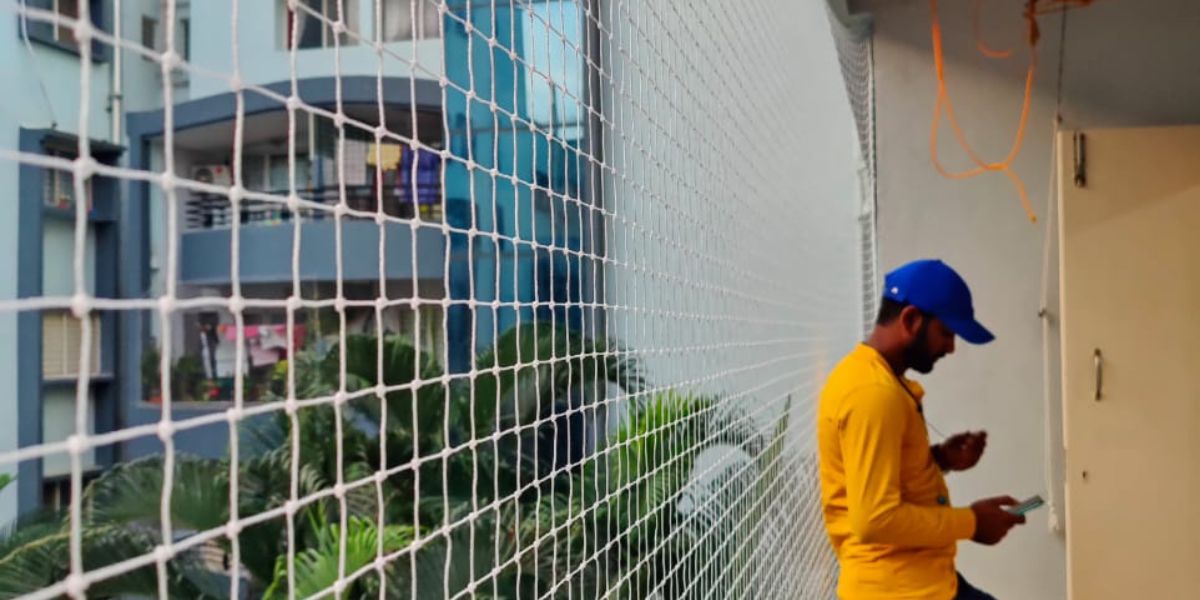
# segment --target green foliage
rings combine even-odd
[[[333,588],[334,584],[350,575],[361,575],[339,594],[338,598],[359,597],[365,595],[368,584],[361,571],[373,562],[380,553],[390,554],[409,545],[416,537],[412,528],[400,526],[385,526],[382,535],[374,522],[355,516],[348,519],[344,544],[340,525],[323,522],[313,523],[314,544],[294,556],[292,585],[296,598],[306,598]],[[274,578],[264,595],[265,600],[289,598],[289,570],[286,556],[278,556],[275,567]]]
[[[168,514],[176,541],[227,525],[231,482],[236,479],[239,517],[265,513],[343,482],[348,485],[343,499],[327,495],[301,506],[293,518],[294,562],[287,564],[288,520],[283,516],[251,523],[237,532],[241,571],[251,597],[282,598],[326,593],[341,598],[457,598],[468,591],[477,598],[570,597],[691,597],[698,593],[689,578],[702,571],[711,583],[745,569],[724,569],[750,560],[767,515],[756,507],[776,503],[787,411],[766,430],[716,397],[672,391],[633,395],[617,429],[593,448],[582,445],[591,427],[578,415],[590,413],[612,384],[637,393],[649,387],[632,353],[547,324],[510,329],[476,359],[474,379],[445,378],[441,365],[404,337],[348,336],[344,347],[320,356],[302,352],[271,374],[271,392],[279,398],[324,399],[343,389],[353,397],[342,403],[323,402],[239,423],[240,455],[235,470],[229,461],[175,455],[168,490],[161,456],[116,465],[87,487],[83,499],[84,566],[90,570],[152,552],[162,539],[162,495],[169,495]],[[0,535],[0,599],[55,585],[67,574],[69,531],[61,513],[23,520]],[[221,536],[174,557],[167,569],[169,595],[182,598],[224,598],[229,590],[228,575],[201,558],[203,551],[231,552],[231,540]],[[89,597],[157,596],[158,584],[154,564],[90,586]],[[182,391],[193,384],[199,363],[172,378]],[[709,450],[725,458],[700,460]],[[447,531],[437,531],[445,523],[461,523]]]
[[[172,396],[178,400],[189,401],[201,401],[206,399],[204,392],[205,375],[204,368],[198,357],[190,355],[184,355],[177,360],[171,371],[171,380]]]
[[[141,381],[143,392],[147,398],[158,395],[161,381],[160,378],[160,363],[161,357],[157,348],[154,344],[148,344],[143,348],[140,367]]]
[[[0,598],[10,598],[32,593],[60,582],[69,574],[69,552],[70,531],[64,515],[48,512],[21,520],[0,537]],[[159,539],[157,533],[147,528],[135,525],[88,523],[81,531],[83,569],[92,571],[152,552]],[[221,577],[205,569],[199,562],[196,553],[186,552],[167,564],[167,589],[171,597],[204,599],[223,597]],[[88,587],[89,597],[154,596],[158,593],[158,576],[152,564],[102,581]]]

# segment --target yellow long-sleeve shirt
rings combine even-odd
[[[925,392],[917,382],[904,380],[911,393],[906,391],[883,357],[871,347],[861,344],[833,370],[819,399],[817,422],[823,513],[827,531],[841,567],[838,595],[843,600],[950,600],[957,594],[957,580],[954,562],[957,541],[974,536],[975,516],[969,508],[951,508],[943,475],[933,459],[923,418],[918,409]]]

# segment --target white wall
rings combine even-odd
[[[615,336],[633,349],[671,350],[647,353],[644,362],[658,384],[671,384],[710,393],[739,394],[752,404],[793,394],[798,426],[808,428],[812,402],[829,368],[857,341],[860,328],[857,223],[860,199],[857,187],[854,128],[824,7],[814,2],[780,11],[757,6],[725,27],[701,6],[681,18],[666,19],[650,8],[605,1],[600,12],[615,37],[600,53],[608,57],[602,102],[616,129],[606,133],[605,161],[616,169],[605,187],[606,203],[619,217],[606,236],[616,267],[609,270],[605,301],[611,305],[649,307],[665,313],[613,310],[607,316]],[[649,46],[662,39],[681,40],[711,39],[700,55],[670,47],[656,56]],[[653,94],[673,86],[681,90],[675,107]],[[645,70],[661,66],[663,83],[649,83]],[[701,287],[691,288],[663,276],[676,273]],[[696,314],[723,317],[697,327]],[[764,41],[774,34],[784,41],[773,47]],[[703,352],[673,350],[678,346],[704,348]],[[780,370],[789,375],[764,386]],[[671,131],[673,139],[659,139],[660,131]]]
[[[876,62],[879,177],[879,229],[882,267],[888,269],[914,258],[939,256],[960,270],[972,285],[981,319],[997,333],[997,342],[981,348],[961,346],[927,380],[929,421],[945,433],[981,427],[990,431],[988,454],[974,471],[949,478],[956,502],[962,505],[984,495],[1045,493],[1042,338],[1038,312],[1060,23],[1057,16],[1042,19],[1041,66],[1026,145],[1015,165],[1043,221],[1034,227],[1025,217],[1012,186],[1001,173],[966,181],[946,181],[933,170],[929,157],[929,129],[936,92],[927,0],[871,0],[858,7],[876,16]],[[1105,0],[1068,16],[1064,87],[1064,121],[1066,128],[1200,122],[1200,4],[1192,0]],[[1024,58],[996,62],[978,55],[971,31],[971,2],[942,2],[949,91],[969,139],[986,156],[996,160],[1007,152],[1019,116]],[[1062,537],[1047,528],[1048,509],[1031,515],[1030,524],[993,549],[963,543],[959,566],[969,579],[1002,599],[1045,600],[1065,598],[1065,550]],[[1021,43],[1020,2],[984,2],[984,37],[994,47]],[[942,135],[943,162],[954,170],[969,166],[948,135]],[[1053,448],[1061,447],[1057,373],[1051,376]],[[1061,453],[1052,451],[1053,481],[1061,481]],[[1057,329],[1052,328],[1051,357],[1057,370]],[[1052,290],[1052,308],[1057,306],[1056,290]]]
[[[602,41],[601,109],[613,122],[604,135],[604,207],[614,213],[605,231],[607,265],[603,300],[610,334],[637,352],[653,385],[722,396],[722,409],[742,410],[761,425],[778,418],[790,398],[790,433],[777,478],[769,487],[781,490],[780,500],[756,509],[766,516],[768,533],[747,576],[786,598],[830,598],[833,557],[820,521],[818,484],[812,458],[815,399],[830,369],[861,337],[861,306],[856,137],[824,5],[816,2],[734,4],[727,1],[630,3],[605,0],[599,11],[612,38]],[[713,476],[709,469],[734,457],[720,449],[697,462],[691,475],[699,482]]]

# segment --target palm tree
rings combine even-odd
[[[762,545],[763,525],[778,498],[778,490],[769,484],[781,475],[779,460],[787,429],[790,401],[785,405],[767,436],[745,413],[730,409],[716,398],[666,390],[634,408],[603,449],[574,476],[569,490],[544,499],[521,524],[522,566],[542,582],[552,582],[556,587],[543,586],[535,592],[560,597],[591,597],[686,598],[703,596],[714,586],[728,584]],[[711,588],[692,587],[702,578]]]
[[[81,501],[81,520],[83,568],[90,571],[152,553],[163,540],[161,501],[165,470],[162,457],[152,457],[115,466],[87,487]],[[55,584],[68,575],[69,563],[70,520],[63,513],[49,512],[25,519],[0,538],[0,597],[18,596]],[[178,456],[175,461],[168,514],[176,542],[195,534],[222,526],[229,521],[229,462]],[[228,596],[229,579],[207,564],[214,550],[228,552],[231,543],[223,538],[216,542],[187,549],[167,563],[168,589],[172,597],[217,598]],[[239,514],[253,514],[267,509],[268,497],[262,493],[272,485],[254,476],[281,467],[278,454],[268,454],[248,460],[239,467],[239,480],[256,481],[239,496]],[[158,595],[158,577],[153,564],[101,582],[88,588],[91,597]],[[251,578],[269,576],[271,565],[256,560],[262,551],[275,552],[280,526],[266,523],[249,526],[238,536]],[[319,477],[302,469],[302,487],[317,489]]]
[[[637,360],[629,354],[561,327],[527,325],[509,330],[477,358],[474,378],[454,378],[444,385],[438,363],[419,354],[404,338],[350,337],[346,343],[346,380],[349,391],[383,384],[389,391],[381,402],[373,398],[350,405],[364,431],[384,431],[386,462],[373,445],[361,452],[363,473],[390,472],[413,457],[435,455],[449,449],[441,461],[429,461],[388,478],[383,504],[386,523],[400,523],[416,532],[460,519],[477,507],[508,498],[515,505],[531,503],[569,478],[561,467],[578,462],[584,432],[581,421],[564,416],[602,399],[609,384],[636,392],[645,385]],[[420,589],[420,597],[450,597],[513,556],[513,540],[506,532],[513,531],[521,510],[510,508],[477,515],[470,526],[433,540],[385,571],[388,590]],[[334,354],[318,369],[323,375],[310,391],[325,395],[340,375]],[[379,511],[376,496],[372,490],[349,503],[354,514],[375,520]],[[515,598],[517,583],[511,568],[490,582],[490,594]],[[372,574],[364,578],[372,590],[380,579]],[[403,387],[419,378],[426,385]],[[489,438],[491,443],[471,443]]]
[[[234,571],[254,595],[287,595],[289,581],[299,595],[326,589],[345,575],[359,575],[343,593],[347,595],[374,594],[385,581],[389,590],[460,590],[493,568],[500,544],[491,532],[508,530],[498,524],[515,520],[516,509],[479,517],[469,529],[429,540],[381,573],[360,573],[378,554],[399,551],[436,526],[461,518],[474,507],[519,493],[518,504],[554,488],[554,480],[540,481],[556,467],[547,459],[568,435],[559,415],[603,397],[603,389],[613,383],[635,391],[644,384],[635,358],[561,327],[527,325],[508,331],[477,359],[475,378],[445,378],[439,364],[403,337],[349,336],[343,352],[298,356],[292,368],[298,398],[325,398],[341,388],[351,393],[383,384],[383,397],[364,396],[338,407],[325,402],[262,422],[242,423],[242,457],[234,469],[228,461],[175,456],[169,512],[174,542],[224,526],[229,520],[230,478],[237,475],[238,515],[242,518],[282,507],[291,497],[293,444],[297,453],[297,497],[303,498],[337,483],[363,481],[381,471],[391,474],[378,485],[359,485],[346,494],[345,503],[330,497],[307,504],[292,521],[297,550],[289,568],[286,519],[270,519],[245,527],[238,534],[239,564]],[[90,485],[83,496],[84,566],[89,570],[150,553],[162,540],[163,458],[153,457],[115,466]],[[65,576],[69,527],[57,513],[17,524],[0,537],[0,598],[53,586]],[[220,537],[178,555],[167,565],[171,597],[217,598],[228,595],[229,577],[211,565],[213,552],[228,560],[233,541]],[[157,576],[152,564],[92,587],[89,596],[157,595]],[[444,456],[406,466],[417,457]],[[507,582],[494,581],[494,590],[512,587]],[[478,554],[492,560],[458,560]],[[278,393],[286,391],[285,382],[275,382]]]
[[[343,386],[350,393],[383,384],[383,396],[367,395],[337,407],[324,402],[263,423],[245,422],[239,461],[175,457],[168,514],[176,543],[228,524],[231,476],[238,477],[238,515],[244,518],[278,508],[291,499],[293,444],[296,461],[296,497],[304,498],[340,482],[368,482],[347,492],[343,500],[330,497],[306,504],[291,520],[296,552],[288,557],[288,523],[282,518],[256,522],[237,533],[239,568],[232,570],[254,598],[305,597],[340,589],[340,597],[453,597],[470,588],[476,598],[615,594],[621,597],[694,597],[697,572],[713,585],[731,586],[764,544],[761,536],[780,491],[774,486],[788,420],[786,406],[768,436],[743,413],[729,410],[718,398],[668,391],[642,397],[645,381],[632,355],[564,330],[525,327],[508,332],[477,359],[474,378],[445,378],[438,364],[403,338],[350,337],[345,344],[345,369],[338,353],[298,356],[292,368],[298,398],[324,398]],[[151,553],[162,540],[163,458],[152,457],[113,467],[88,487],[82,499],[83,566],[88,571]],[[63,514],[48,514],[19,523],[0,537],[0,598],[20,595],[54,585],[67,574],[70,529]],[[232,540],[219,537],[177,554],[166,565],[168,594],[183,598],[224,598],[229,594]],[[160,581],[151,564],[90,586],[90,597],[156,596]],[[615,383],[637,398],[612,436],[600,435],[597,403]],[[414,457],[440,457],[412,464]]]

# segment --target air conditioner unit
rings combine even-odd
[[[196,181],[210,184],[222,187],[230,187],[232,184],[232,176],[230,168],[225,165],[198,165],[191,168],[191,178]]]

